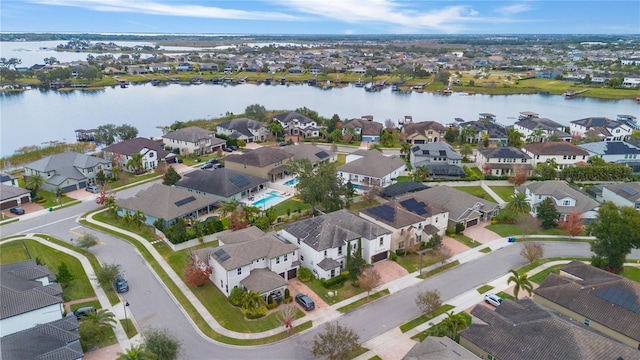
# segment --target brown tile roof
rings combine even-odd
[[[383,126],[382,124],[377,122],[371,121],[364,119],[351,119],[343,124],[343,128],[361,128],[361,135],[376,136],[380,136]]]
[[[575,261],[561,268],[561,271],[578,278],[577,280],[552,274],[534,291],[535,295],[546,299],[617,332],[640,342],[640,300],[640,284],[580,262]],[[615,298],[620,296],[609,297],[614,291],[629,297],[628,307],[615,304]]]
[[[577,146],[565,141],[558,142],[547,142],[528,144],[522,148],[535,155],[566,155],[587,156],[589,152]]]
[[[168,151],[164,150],[162,142],[156,141],[151,140],[146,138],[139,137],[132,139],[123,141],[109,146],[103,149],[102,151],[116,154],[120,154],[128,156],[136,153],[140,153],[144,148],[149,149],[157,151],[158,155],[158,158],[162,159],[166,157],[171,153]]]
[[[261,147],[254,150],[248,151],[242,154],[232,154],[225,157],[225,162],[230,162],[259,167],[265,167],[273,164],[279,161],[286,161],[294,156],[285,151],[278,148],[268,147]]]
[[[440,123],[435,121],[424,121],[422,122],[410,123],[403,125],[402,132],[406,133],[410,136],[411,135],[425,135],[428,130],[432,130],[438,132],[443,132],[447,129]]]

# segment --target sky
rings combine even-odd
[[[640,34],[640,0],[619,1],[565,0],[539,1],[534,0],[514,1],[452,0],[448,1],[410,0],[241,0],[227,1],[204,0],[1,0],[0,5],[0,32],[65,32],[211,34],[457,34]]]

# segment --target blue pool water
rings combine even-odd
[[[352,184],[352,185],[354,189],[363,190],[368,190],[368,187],[362,185],[356,184]]]
[[[297,178],[293,178],[293,179],[285,181],[284,184],[284,185],[289,186],[295,186],[298,182],[299,184],[299,179]]]
[[[284,199],[284,196],[279,195],[279,191],[272,190],[272,191],[268,193],[265,197],[252,203],[253,206],[260,208],[268,208],[278,203],[283,199]]]

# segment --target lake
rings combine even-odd
[[[375,121],[383,122],[387,119],[398,120],[407,115],[413,116],[413,122],[431,120],[447,125],[458,117],[468,121],[479,119],[478,113],[491,113],[497,115],[497,122],[506,125],[513,124],[521,111],[532,111],[565,125],[571,121],[587,117],[602,116],[614,119],[620,114],[639,116],[639,105],[633,100],[605,100],[586,98],[565,99],[561,96],[529,95],[467,95],[459,92],[449,96],[427,93],[399,94],[388,89],[378,92],[366,92],[363,88],[349,87],[326,90],[305,85],[251,85],[224,86],[210,84],[153,86],[148,83],[124,88],[110,87],[103,90],[62,92],[46,89],[37,89],[16,93],[1,93],[0,98],[0,151],[2,156],[9,155],[22,146],[46,144],[51,141],[75,142],[75,129],[90,129],[106,124],[130,124],[138,128],[140,137],[162,136],[161,127],[179,121],[221,117],[227,112],[242,113],[248,105],[259,103],[269,110],[293,110],[302,106],[317,111],[321,116],[329,118],[336,114],[342,119],[373,115]]]

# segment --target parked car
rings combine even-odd
[[[207,169],[212,169],[214,165],[211,163],[206,163],[199,168],[204,170]]]
[[[281,142],[279,142],[278,145],[281,146],[287,146],[287,143],[283,141]]]
[[[240,148],[239,147],[235,145],[231,145],[227,147],[234,151],[236,151]]]
[[[231,149],[231,147],[225,147],[224,151],[227,152],[232,152],[235,150]]]
[[[129,288],[127,280],[123,277],[122,276],[118,277],[114,285],[114,287],[118,293],[124,293],[129,291]]]
[[[10,213],[17,214],[15,215],[20,215],[25,214],[25,210],[21,207],[14,207],[10,209]]]
[[[73,313],[79,321],[82,318],[89,316],[92,313],[96,313],[96,309],[92,306],[86,306],[88,307],[83,307],[76,309]]]
[[[304,310],[309,311],[314,310],[315,306],[314,302],[311,298],[304,294],[297,294],[295,297],[296,302],[302,306]]]
[[[99,193],[100,191],[97,186],[93,185],[92,185],[85,187],[85,190],[91,193]]]
[[[486,293],[484,297],[484,301],[487,303],[497,307],[498,306],[500,305],[503,300],[501,297],[492,293]]]
[[[218,164],[219,162],[219,160],[215,158],[214,158],[207,160],[207,163],[210,164]]]
[[[214,169],[218,169],[226,167],[224,165],[224,164],[217,163],[219,164],[214,164],[213,167]]]

